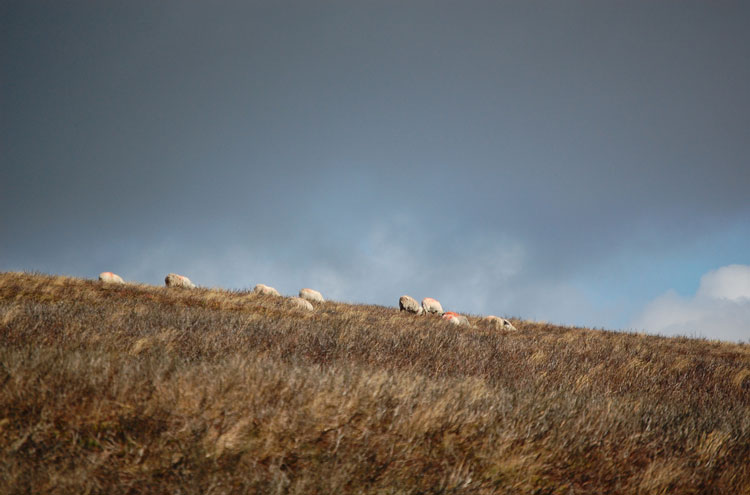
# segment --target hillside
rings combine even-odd
[[[515,332],[451,326],[438,318],[401,314],[397,308],[329,302],[317,304],[313,313],[293,309],[284,298],[213,289],[172,289],[143,285],[103,285],[97,281],[23,273],[0,273],[0,493],[556,493],[750,493],[750,349],[748,345],[564,327],[514,320]]]

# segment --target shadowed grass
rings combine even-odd
[[[0,274],[0,493],[700,493],[750,493],[750,346],[686,338],[669,338],[564,327],[513,320],[518,332],[456,327],[435,318],[401,314],[396,308],[319,302],[312,313],[296,310],[286,299],[240,291],[168,289],[143,285],[105,285],[94,281],[20,273]]]

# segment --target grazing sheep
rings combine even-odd
[[[422,300],[422,306],[425,313],[434,313],[440,315],[444,313],[443,309],[439,301],[429,297]]]
[[[123,284],[124,280],[118,275],[111,272],[103,272],[99,274],[99,281],[106,283],[116,283]]]
[[[299,291],[299,297],[305,299],[309,301],[318,302],[325,302],[325,300],[320,292],[308,288],[304,288]]]
[[[405,311],[419,315],[423,314],[423,309],[416,300],[411,297],[407,295],[402,295],[399,300],[399,307],[401,311]]]
[[[486,317],[481,320],[483,325],[490,328],[494,329],[511,330],[517,330],[507,319],[502,318],[492,315]]]
[[[311,311],[315,310],[310,302],[306,300],[299,297],[293,297],[289,299],[295,309],[296,308]]]
[[[169,273],[165,278],[165,283],[167,287],[177,287],[192,288],[190,289],[197,287],[190,280],[190,279],[184,276],[172,273]]]
[[[264,284],[257,284],[254,288],[253,292],[262,295],[280,296],[279,292],[275,288],[268,286]]]
[[[462,315],[460,315],[454,312],[446,312],[442,314],[442,319],[447,321],[448,323],[460,326],[460,325],[469,326],[470,324],[468,318]]]

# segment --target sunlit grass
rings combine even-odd
[[[0,273],[0,493],[729,493],[750,493],[750,349],[747,345],[570,328],[512,319],[516,332],[452,326],[436,317],[407,315],[394,308],[316,302],[314,313],[295,310],[288,299],[242,291],[169,289],[137,284],[104,285],[94,281],[34,274]]]

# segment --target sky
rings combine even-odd
[[[131,281],[160,284],[169,271],[184,274],[200,286],[246,289],[263,282],[288,295],[310,286],[335,300],[396,306],[401,294],[439,299],[446,310],[476,314],[496,314],[559,324],[750,342],[750,6],[747,2],[637,1],[291,1],[32,2],[0,1],[0,271],[26,270],[91,278],[110,270]]]

